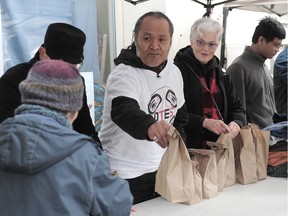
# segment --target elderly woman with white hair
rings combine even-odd
[[[221,41],[223,30],[222,26],[216,21],[210,18],[201,18],[194,22],[191,28],[190,37],[190,45],[183,48],[178,51],[174,59],[174,63],[178,66],[182,74],[184,83],[184,94],[187,108],[189,115],[189,122],[185,129],[187,134],[187,148],[207,148],[207,141],[216,141],[220,134],[230,133],[232,138],[236,136],[239,132],[241,127],[245,125],[245,111],[242,106],[232,84],[231,78],[223,71],[218,58],[214,55]]]

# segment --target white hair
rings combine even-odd
[[[216,39],[218,44],[221,41],[223,32],[224,30],[222,26],[216,21],[210,18],[205,17],[197,20],[194,23],[191,27],[190,34],[190,41],[192,42],[193,40],[200,39],[204,33],[215,33],[217,34]]]

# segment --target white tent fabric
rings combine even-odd
[[[288,13],[288,4],[287,0],[238,0],[224,4],[224,7],[227,7],[231,9],[236,8],[240,9],[247,10],[262,12],[272,13],[277,15],[280,17]]]
[[[223,5],[223,15],[224,13],[223,21],[223,25],[226,30],[226,25],[227,20],[228,12],[229,11],[235,8],[235,9],[248,10],[258,12],[263,12],[277,15],[280,17],[286,17],[286,15],[288,15],[288,4],[287,0],[234,0],[236,1],[231,1]],[[227,60],[225,56],[226,42],[226,35],[225,37],[226,31],[225,29],[222,39],[222,42],[220,54],[220,60],[223,67],[226,67]],[[288,24],[288,19],[286,18],[285,19],[281,21],[279,20],[284,26]]]

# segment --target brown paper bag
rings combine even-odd
[[[195,186],[195,182],[191,160],[186,147],[181,137],[176,129],[172,125],[168,133],[170,136],[169,142],[169,146],[163,156],[160,163],[156,176],[155,191],[159,193],[163,197],[172,203],[176,203],[195,204],[201,201],[202,197],[197,197]]]
[[[236,183],[235,162],[234,156],[234,152],[232,140],[230,134],[224,134],[220,135],[216,142],[207,142],[207,144],[211,149],[215,151],[217,164],[218,178],[218,191],[223,191],[224,186],[225,187],[230,186]]]
[[[253,140],[255,147],[256,154],[257,170],[257,176],[258,180],[265,179],[267,176],[268,156],[269,152],[270,132],[271,131],[260,130],[258,126],[254,124],[249,124],[248,126],[252,127],[251,128],[253,139]]]
[[[197,161],[199,164],[199,171],[201,175],[202,179],[202,190],[203,198],[208,199],[215,197],[218,193],[218,182],[217,165],[215,152],[213,150],[205,149],[193,149],[189,148],[188,151],[190,155],[192,161]]]
[[[195,191],[194,197],[193,199],[195,203],[198,203],[202,201],[203,200],[202,183],[202,179],[201,175],[199,171],[199,165],[197,161],[191,161],[192,166],[192,170],[194,179]]]
[[[225,182],[224,187],[227,187],[232,185],[236,183],[236,174],[235,161],[233,144],[231,136],[228,136],[226,135],[222,137],[223,141],[222,142],[226,144],[227,150],[227,161],[226,166],[227,164],[226,171],[226,178]]]
[[[215,142],[207,142],[207,145],[215,152],[217,165],[217,172],[218,186],[218,190],[219,192],[223,191],[224,186],[226,177],[226,167],[227,149],[225,148],[223,143]]]
[[[257,174],[257,165],[256,158],[255,147],[251,130],[251,126],[244,126],[246,127],[242,127],[238,135],[232,140],[233,142],[235,160],[236,176],[236,181],[241,184],[247,184],[251,183],[256,182],[258,181]]]

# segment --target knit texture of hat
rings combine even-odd
[[[61,60],[42,60],[37,62],[30,70],[26,79],[20,83],[19,88],[20,90],[22,103],[39,105],[50,108],[56,110],[65,112],[72,111],[78,111],[82,108],[83,102],[84,86],[82,78],[78,70],[72,65]]]
[[[45,48],[48,56],[53,59],[60,59],[64,61],[68,62],[72,64],[77,64],[81,63],[84,59],[83,50],[86,39],[85,33],[81,30],[69,24],[65,23],[53,23],[48,26],[45,36],[44,43]]]

